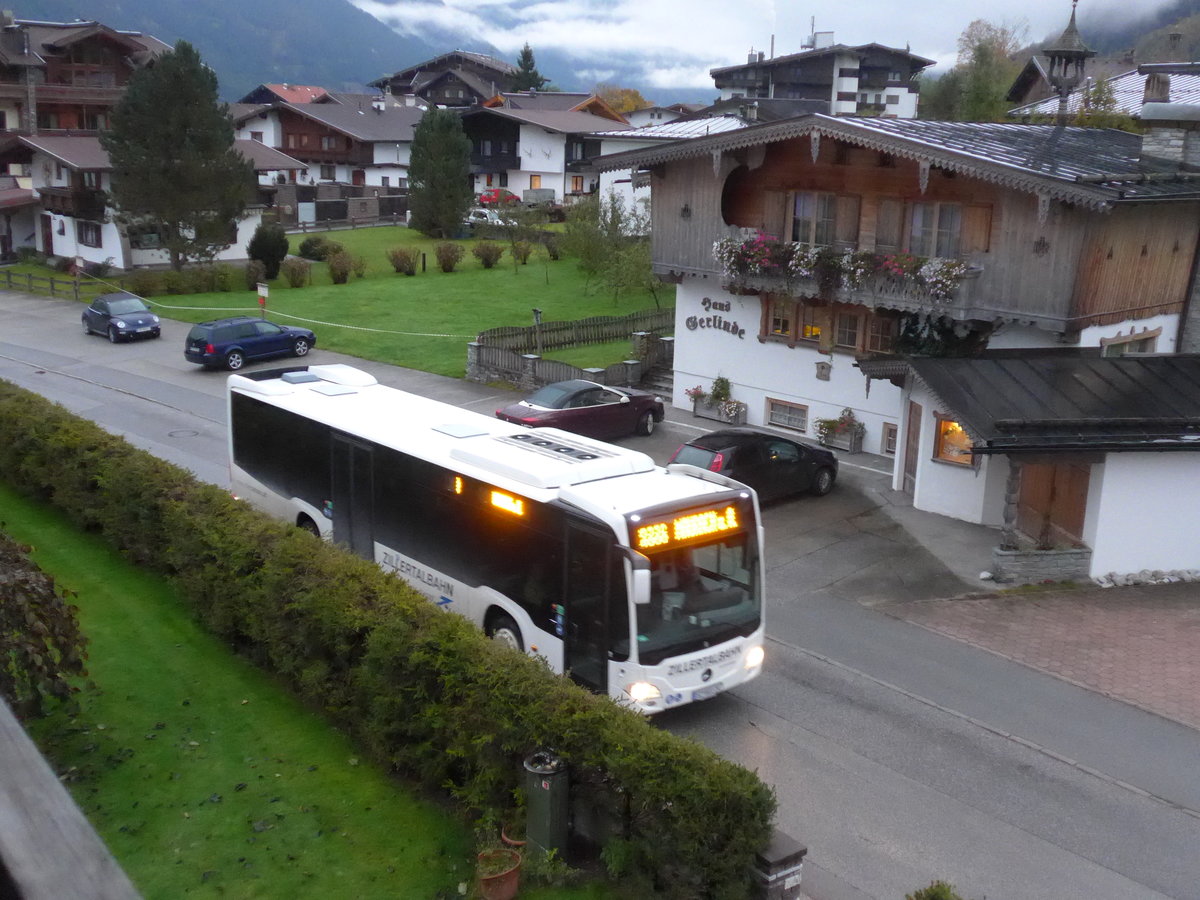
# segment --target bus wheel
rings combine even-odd
[[[489,636],[495,641],[518,651],[524,650],[520,629],[513,619],[506,614],[500,613],[491,620],[488,631]]]
[[[308,516],[301,516],[296,523],[297,527],[311,534],[316,537],[320,538],[320,531],[316,524]]]

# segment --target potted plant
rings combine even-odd
[[[846,406],[837,418],[823,418],[815,420],[815,426],[819,442],[823,445],[845,450],[856,453],[861,451],[863,437],[865,433],[865,425],[858,421],[852,409]]]
[[[509,846],[496,846],[483,849],[477,855],[477,872],[480,888],[480,896],[486,900],[513,900],[518,893],[521,861],[521,854],[516,848]]]
[[[696,416],[736,425],[745,423],[746,408],[745,404],[731,398],[731,383],[726,376],[717,376],[713,381],[711,388],[706,392],[698,386],[684,390],[685,394],[693,400],[693,411]]]

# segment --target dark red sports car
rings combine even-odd
[[[643,390],[606,386],[584,380],[571,380],[546,385],[527,398],[496,411],[497,418],[530,427],[549,426],[597,438],[610,438],[632,434],[649,435],[665,415],[662,399]]]

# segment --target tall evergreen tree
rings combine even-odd
[[[527,42],[519,54],[517,62],[517,70],[510,78],[509,86],[511,91],[544,90],[549,80],[541,76],[536,67],[533,51]]]
[[[189,43],[181,41],[151,67],[137,71],[111,115],[111,129],[99,136],[112,164],[112,195],[121,223],[159,228],[173,268],[179,270],[188,259],[208,259],[232,242],[232,223],[242,217],[255,185],[252,165],[234,149],[234,131],[227,105],[218,102],[218,80]]]
[[[412,227],[430,237],[449,238],[458,232],[472,200],[472,194],[468,179],[471,143],[463,130],[460,115],[450,110],[431,107],[423,115],[414,131],[409,166],[409,201]]]

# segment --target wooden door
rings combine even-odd
[[[46,214],[42,214],[41,219],[42,245],[41,249],[42,253],[48,256],[54,255],[53,246],[53,221],[50,215]]]
[[[920,431],[923,411],[920,404],[911,401],[909,402],[904,453],[903,485],[902,490],[910,495],[914,493],[916,472],[919,459]]]
[[[1073,547],[1081,545],[1090,475],[1090,465],[1075,463],[1024,463],[1021,468],[1017,515],[1017,529],[1035,542],[1039,548]]]

